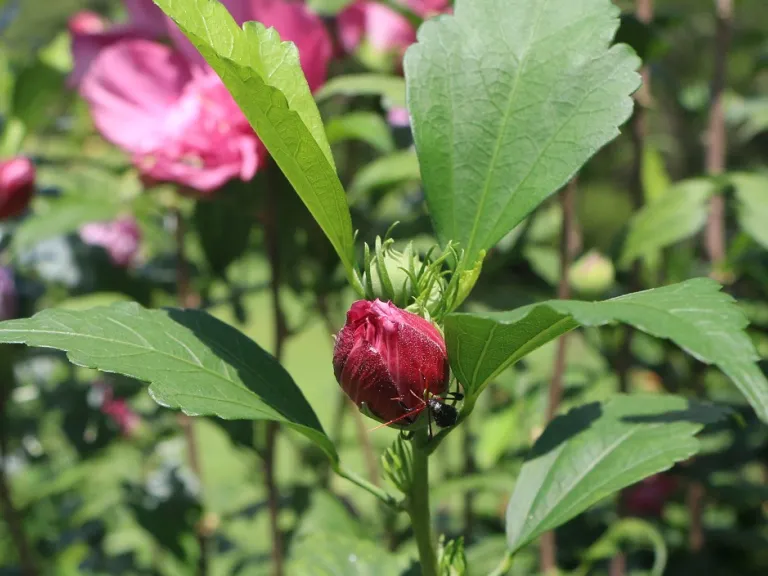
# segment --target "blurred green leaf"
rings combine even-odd
[[[647,144],[643,149],[642,174],[642,180],[645,202],[652,203],[658,200],[665,194],[671,186],[671,181],[664,162],[664,158],[656,148],[651,145]]]
[[[663,248],[681,241],[694,235],[702,228],[707,218],[709,198],[716,192],[716,186],[712,181],[705,179],[692,179],[675,184],[657,200],[645,206],[632,217],[623,249],[620,264],[625,267],[630,265],[635,259],[651,255]]]
[[[713,280],[700,278],[664,287],[631,294],[601,302],[561,301],[554,300],[524,307],[508,312],[477,314],[449,314],[445,320],[446,343],[453,372],[464,387],[469,399],[473,399],[503,370],[542,345],[579,326],[599,326],[621,322],[657,337],[669,339],[700,361],[717,366],[736,384],[762,420],[768,423],[768,380],[757,365],[759,356],[744,329],[749,322],[731,297],[721,291],[721,286]]]
[[[332,118],[326,125],[326,134],[331,145],[348,140],[358,140],[363,141],[382,153],[390,153],[394,151],[395,146],[390,127],[381,115],[371,112],[358,111]]]
[[[227,419],[271,420],[284,423],[313,441],[335,462],[338,458],[333,444],[325,434],[314,412],[290,376],[274,358],[236,329],[201,311],[185,310],[147,310],[134,303],[120,303],[111,306],[76,312],[52,309],[41,312],[31,318],[0,323],[0,342],[52,348],[66,351],[71,362],[77,365],[126,375],[150,383],[149,393],[157,403],[170,408],[177,408],[191,415],[214,415]]]
[[[356,74],[338,76],[329,80],[315,95],[316,101],[321,101],[337,95],[350,96],[381,96],[392,106],[405,107],[406,103],[405,95],[406,91],[405,80],[401,77],[382,74]]]
[[[618,25],[618,9],[608,0],[552,0],[546,3],[529,0],[459,0],[454,14],[427,21],[419,30],[419,42],[408,49],[404,63],[408,88],[408,102],[432,221],[441,242],[458,241],[472,263],[480,251],[491,247],[569,179],[601,147],[618,135],[618,128],[632,112],[631,93],[640,85],[636,71],[640,61],[627,45],[609,46]]]
[[[625,542],[638,546],[648,546],[652,548],[654,553],[654,563],[650,571],[650,576],[662,576],[666,567],[668,555],[666,543],[663,536],[656,527],[648,522],[635,518],[625,518],[612,525],[605,534],[586,551],[582,564],[577,571],[575,576],[586,576],[596,561],[611,558],[622,552],[621,544]]]
[[[298,52],[293,42],[281,42],[277,32],[258,23],[246,23],[241,30],[224,7],[215,0],[155,0],[156,4],[174,20],[219,75],[266,147],[330,240],[350,275],[355,265],[354,246],[351,218],[344,191],[336,173],[335,166],[320,115],[300,66]]]
[[[307,0],[307,4],[311,9],[319,14],[329,16],[336,15],[353,2],[355,0]]]
[[[357,197],[361,196],[374,189],[390,186],[409,181],[418,181],[420,177],[418,158],[413,150],[396,152],[373,161],[358,171],[350,186],[350,193]]]
[[[408,561],[383,550],[380,544],[330,532],[318,532],[307,538],[303,538],[293,546],[287,574],[311,574],[315,576],[397,576],[406,572]]]
[[[737,213],[740,226],[749,236],[764,248],[768,249],[768,176],[758,174],[738,173],[729,176],[729,181],[733,185],[738,203]]]
[[[27,131],[33,131],[51,122],[55,115],[50,113],[50,107],[67,95],[64,89],[65,74],[45,62],[38,60],[21,71],[15,82],[11,107],[11,114],[23,123]]]
[[[602,405],[595,403],[577,408],[552,421],[534,446],[518,478],[506,514],[507,540],[513,553],[544,532],[563,524],[607,496],[648,476],[670,468],[674,463],[688,458],[698,451],[699,443],[693,436],[706,424],[722,419],[728,410],[673,396],[633,396],[619,395]]]

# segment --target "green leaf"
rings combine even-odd
[[[351,218],[344,191],[337,175],[331,151],[320,115],[300,66],[298,52],[293,42],[281,42],[277,32],[258,23],[246,23],[241,30],[224,7],[215,0],[155,0],[156,4],[175,21],[200,52],[208,63],[218,74],[274,159],[330,240],[350,275],[355,266],[354,245]]]
[[[561,525],[612,493],[654,474],[668,469],[676,462],[687,459],[698,451],[700,445],[694,436],[704,425],[721,419],[727,411],[717,407],[695,403],[676,396],[632,396],[620,395],[601,405],[594,403],[577,408],[551,422],[534,446],[516,482],[514,492],[507,508],[506,529],[509,548],[514,552],[544,532]]]
[[[352,3],[355,0],[307,0],[307,6],[320,15],[329,16],[333,16],[337,14]]]
[[[381,115],[371,112],[358,111],[332,118],[326,125],[326,134],[331,145],[348,140],[359,140],[368,144],[380,152],[387,154],[394,151],[395,146],[390,127]]]
[[[111,220],[117,217],[121,211],[125,210],[125,206],[118,203],[95,199],[73,198],[64,197],[49,202],[44,211],[36,212],[33,217],[25,219],[15,231],[12,247],[16,251],[23,250],[51,237],[75,232],[85,223]]]
[[[339,534],[319,532],[314,534],[309,538],[303,538],[293,547],[287,573],[292,574],[311,574],[315,576],[395,576],[405,573],[408,563],[407,559],[399,557],[382,550],[380,544],[357,538]]]
[[[454,16],[442,16],[426,22],[419,30],[418,43],[409,48],[404,60],[409,108],[431,216],[440,241],[457,240],[471,263],[480,251],[494,245],[551,194],[564,185],[596,151],[619,134],[617,127],[630,117],[632,106],[631,94],[640,84],[635,70],[641,62],[627,45],[608,46],[617,28],[619,9],[608,0],[458,0]]]
[[[734,188],[738,204],[737,214],[740,227],[754,240],[764,248],[768,249],[768,206],[768,177],[761,174],[738,173],[730,175],[729,179]]]
[[[350,75],[338,76],[329,80],[315,95],[316,101],[321,101],[337,95],[350,96],[382,96],[390,106],[406,107],[406,91],[404,78],[382,74],[356,74]]]
[[[358,197],[373,189],[390,186],[404,182],[420,180],[420,174],[418,158],[413,150],[406,150],[393,153],[373,161],[358,171],[350,186],[350,194]]]
[[[672,245],[698,233],[706,222],[708,211],[708,200],[716,190],[714,183],[706,179],[694,179],[681,182],[673,186],[654,202],[648,204],[635,214],[631,220],[620,263],[625,267],[631,264],[635,259],[651,255],[664,247]]]
[[[744,329],[748,322],[742,311],[730,296],[720,291],[721,286],[711,279],[700,278],[661,288],[630,294],[602,302],[562,301],[553,300],[520,308],[510,312],[475,314],[449,314],[445,320],[446,343],[453,372],[464,387],[470,403],[502,371],[542,345],[579,326],[600,326],[619,322],[628,324],[653,336],[669,339],[702,362],[716,365],[736,384],[763,421],[768,422],[768,381],[756,363],[760,359]]]
[[[289,375],[271,355],[234,328],[201,311],[191,310],[148,310],[134,303],[121,303],[85,311],[45,310],[28,319],[0,322],[0,343],[20,343],[63,350],[73,364],[108,372],[120,373],[150,383],[149,393],[157,403],[170,408],[177,408],[191,415],[213,415],[227,419],[260,419],[281,422],[296,430],[318,445],[336,463],[338,458],[333,444],[324,432],[313,410]]]

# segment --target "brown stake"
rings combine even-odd
[[[577,179],[575,178],[560,192],[560,201],[562,209],[562,224],[560,248],[560,279],[558,289],[558,299],[570,299],[570,288],[568,282],[568,273],[574,256],[578,249],[579,237],[576,226],[576,203]],[[563,378],[565,370],[567,337],[563,335],[558,340],[553,370],[553,376],[550,385],[546,416],[548,422],[554,417],[558,410],[562,398],[563,388]],[[557,551],[554,530],[542,535],[539,546],[541,571],[546,575],[554,573],[557,568]]]

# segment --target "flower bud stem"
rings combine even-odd
[[[398,499],[381,488],[366,480],[357,474],[342,467],[338,466],[335,470],[337,474],[355,484],[359,487],[365,490],[380,500],[385,504],[395,509],[400,509],[403,505]]]
[[[428,474],[428,466],[427,431],[423,430],[418,432],[413,441],[413,473],[411,487],[407,496],[406,509],[411,519],[414,534],[417,544],[422,572],[422,576],[438,576],[438,568],[435,541],[432,530],[429,497]]]

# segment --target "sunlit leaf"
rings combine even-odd
[[[744,329],[748,323],[745,315],[730,296],[720,291],[721,286],[711,279],[694,279],[682,283],[627,295],[601,302],[563,301],[553,300],[507,312],[478,314],[450,314],[445,319],[446,342],[453,372],[463,385],[471,401],[503,370],[542,345],[579,326],[599,326],[616,323],[625,323],[656,337],[669,339],[702,362],[716,365],[736,384],[762,420],[768,422],[768,381],[756,363],[760,358]]]
[[[693,403],[681,397],[669,396],[631,396],[619,395],[604,404],[589,404],[573,410],[551,422],[534,446],[516,481],[515,489],[507,509],[507,539],[511,550],[517,550],[544,532],[561,525],[604,498],[651,475],[670,468],[674,463],[688,458],[697,452],[699,444],[694,436],[704,425],[721,419],[727,411],[713,406]]]
[[[335,448],[324,432],[313,410],[289,375],[273,357],[237,330],[202,311],[188,310],[147,310],[134,303],[119,303],[115,305],[76,312],[52,309],[43,311],[30,318],[0,322],[0,342],[59,349],[66,352],[71,362],[77,365],[125,375],[150,383],[149,391],[154,400],[163,406],[180,409],[189,415],[213,415],[227,419],[259,419],[281,422],[300,432],[326,452],[331,459],[337,460]]]
[[[426,22],[419,30],[418,43],[410,47],[405,56],[408,102],[431,216],[440,241],[458,240],[472,263],[479,252],[494,245],[551,194],[564,185],[594,153],[618,134],[618,128],[630,115],[632,107],[631,93],[639,86],[638,58],[626,45],[609,46],[619,23],[619,9],[608,0],[457,0],[454,16],[445,15]]]

